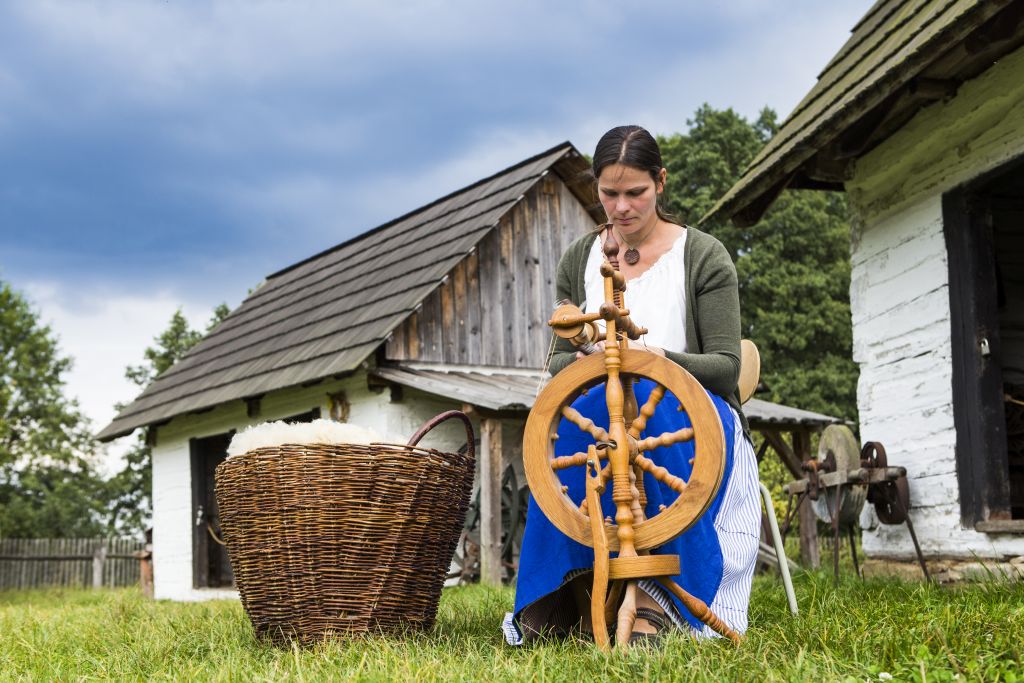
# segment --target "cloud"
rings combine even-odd
[[[785,116],[795,105],[871,3],[867,0],[837,3],[814,0],[610,3],[597,1],[484,3],[467,0],[366,2],[133,2],[33,0],[0,5],[0,268],[15,286],[29,291],[77,361],[72,388],[98,423],[109,419],[114,401],[130,399],[135,389],[119,378],[180,304],[197,325],[220,300],[235,304],[265,276],[567,139],[589,154],[605,129],[624,123],[640,123],[661,134],[681,132],[698,106],[730,107],[751,118],[766,104]]]
[[[193,327],[205,328],[213,307],[206,302],[183,301],[180,295],[170,291],[147,294],[136,294],[104,289],[77,290],[55,281],[30,281],[19,286],[40,314],[41,323],[50,325],[57,337],[61,353],[73,356],[74,366],[67,376],[67,395],[78,400],[82,409],[95,423],[98,430],[113,418],[115,403],[131,401],[142,390],[123,377],[126,365],[144,363],[143,352],[166,327],[175,311],[180,308]]]
[[[114,418],[114,404],[131,402],[142,390],[124,377],[125,366],[143,364],[143,352],[166,327],[175,311],[180,307],[192,327],[204,329],[210,317],[213,305],[204,301],[186,301],[174,291],[135,294],[106,289],[77,289],[55,281],[38,280],[20,284],[20,288],[40,315],[41,323],[49,325],[56,335],[61,354],[73,357],[73,368],[65,375],[66,385],[65,395],[77,401],[96,433]],[[105,447],[104,472],[110,475],[119,468],[122,456],[132,443],[132,437],[124,437]]]

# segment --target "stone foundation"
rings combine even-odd
[[[946,584],[968,581],[1007,580],[1024,580],[1024,555],[1007,560],[926,559],[929,572],[938,583]],[[862,562],[862,569],[865,577],[893,577],[910,581],[920,581],[924,579],[920,566],[916,561],[897,560],[868,559]]]

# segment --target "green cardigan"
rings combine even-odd
[[[728,251],[715,237],[687,225],[687,235],[684,250],[686,298],[686,353],[666,351],[666,357],[686,369],[708,390],[724,398],[738,413],[746,433],[748,427],[739,402],[737,387],[740,365],[740,311],[736,270]],[[589,233],[573,241],[562,257],[557,267],[556,300],[568,299],[582,308],[585,304],[585,269],[596,233]],[[576,359],[576,350],[569,341],[556,336],[548,367],[553,376]]]

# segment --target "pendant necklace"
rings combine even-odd
[[[658,225],[656,223],[647,234],[639,242],[634,245],[630,245],[629,243],[620,232],[619,236],[626,245],[627,249],[624,254],[624,261],[631,266],[639,262],[640,256],[638,249],[650,236]]]

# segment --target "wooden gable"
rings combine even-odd
[[[551,336],[547,323],[555,298],[555,276],[558,259],[572,241],[594,227],[595,220],[558,175],[548,174],[530,189],[515,206],[501,218],[496,229],[479,242],[476,249],[450,272],[440,287],[424,300],[421,308],[396,329],[386,346],[385,358],[396,361],[420,361],[462,365],[478,365],[523,368],[541,368],[545,366]]]

